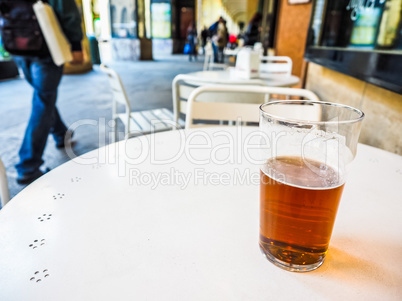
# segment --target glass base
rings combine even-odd
[[[266,251],[260,243],[260,249],[263,255],[272,263],[278,267],[279,267],[285,270],[293,272],[307,272],[315,270],[323,264],[325,257],[324,257],[318,262],[312,264],[308,264],[304,265],[288,263],[278,259],[271,254],[267,252]]]

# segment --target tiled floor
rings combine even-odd
[[[106,124],[106,131],[111,129],[107,127],[107,123],[111,118],[111,90],[105,75],[95,66],[93,71],[82,75],[65,75],[59,88],[59,95],[57,105],[64,121],[68,125],[87,120],[96,121],[99,126],[83,125],[77,128],[74,135],[75,144],[73,149],[76,155],[80,155],[97,148],[109,142],[108,136],[102,124]],[[152,61],[130,62],[117,62],[110,64],[120,75],[123,81],[132,105],[132,110],[140,110],[164,107],[172,110],[171,82],[177,74],[202,70],[202,59],[197,62],[188,63],[188,57],[181,55],[172,55]],[[14,166],[18,161],[18,153],[30,112],[32,89],[22,78],[0,82],[0,156],[6,166],[11,198],[25,187],[16,183],[16,171]],[[53,139],[49,137],[44,156],[45,163],[42,167],[54,168],[70,159],[64,151],[56,149]]]

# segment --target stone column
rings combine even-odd
[[[145,9],[144,0],[110,0],[111,30],[112,40],[112,58],[115,60],[128,60],[133,61],[143,59],[152,59],[152,45],[151,40],[145,38]]]

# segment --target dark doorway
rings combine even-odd
[[[195,0],[172,0],[172,29],[173,49],[173,53],[182,53],[187,40],[187,30],[190,24],[195,21]]]
[[[195,21],[194,19],[195,13],[193,8],[187,7],[182,7],[180,11],[180,38],[182,39],[186,39],[187,37],[187,31],[190,25]]]

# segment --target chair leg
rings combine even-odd
[[[118,136],[117,138],[118,134],[118,130],[117,125],[118,118],[115,118],[114,121],[114,130],[113,128],[114,135],[114,139],[113,143],[116,142],[117,142]]]
[[[128,114],[126,118],[127,118],[127,126],[125,128],[125,138],[123,139],[129,139],[131,130],[130,127],[130,114]]]
[[[113,115],[113,134],[112,143],[114,143],[118,141],[118,125],[117,127],[118,123],[119,117]]]
[[[244,124],[245,123],[240,120],[236,120],[235,125],[238,126],[243,126]]]
[[[6,205],[10,198],[6,171],[5,167],[2,161],[0,159],[0,194],[2,206],[3,207]]]

